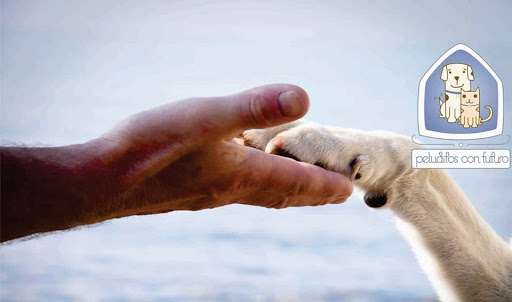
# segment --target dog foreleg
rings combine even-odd
[[[278,133],[275,128],[245,131],[243,135],[248,144],[271,153],[280,153],[275,151],[281,149],[301,161],[322,166],[345,175],[366,192],[365,203],[370,207],[391,209],[399,222],[400,229],[412,246],[421,265],[429,277],[442,301],[459,302],[473,301],[506,302],[512,301],[512,251],[504,241],[497,235],[478,213],[446,171],[437,169],[413,169],[411,163],[411,149],[419,148],[409,138],[383,132],[370,132],[322,126],[308,123],[302,123]],[[469,118],[463,119],[465,124],[469,123]]]
[[[450,123],[454,123],[456,122],[458,117],[456,115],[456,109],[450,106],[447,107],[447,108],[449,112],[448,116],[448,120],[446,120]]]

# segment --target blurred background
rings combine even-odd
[[[508,1],[166,1],[11,1],[1,0],[1,137],[3,145],[55,146],[84,142],[98,136],[128,115],[181,98],[230,94],[266,83],[286,82],[300,85],[310,94],[311,108],[305,119],[325,124],[364,129],[384,129],[411,136],[417,132],[417,96],[419,80],[427,70],[446,50],[459,43],[467,44],[480,54],[502,79],[505,89],[505,134],[512,134],[510,97],[507,88],[512,79],[512,2]],[[368,209],[357,195],[344,204],[310,208],[274,210],[238,205],[197,212],[182,212],[114,220],[93,226],[0,246],[0,299],[7,301],[434,301],[435,293],[416,262],[412,251],[397,231],[391,212]],[[450,170],[452,174],[485,219],[504,238],[512,234],[511,170]],[[505,142],[503,135],[489,142]]]

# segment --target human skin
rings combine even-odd
[[[82,144],[45,148],[1,147],[1,242],[39,233],[60,230],[126,216],[163,213],[176,210],[199,210],[218,207],[236,203],[273,208],[311,206],[344,202],[352,192],[352,183],[344,176],[312,165],[273,155],[244,146],[235,140],[243,130],[270,127],[296,120],[304,115],[309,107],[309,99],[305,91],[296,86],[284,84],[262,86],[230,96],[205,98],[192,98],[171,103],[128,117],[100,137]]]

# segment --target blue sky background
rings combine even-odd
[[[96,137],[130,114],[175,100],[193,96],[225,95],[267,83],[286,82],[302,86],[311,96],[311,108],[306,118],[319,123],[362,129],[384,129],[408,135],[417,133],[417,96],[419,80],[428,69],[447,49],[458,43],[466,43],[483,57],[502,79],[505,92],[505,134],[512,134],[508,87],[512,80],[512,2],[506,1],[100,1],[3,1],[1,5],[1,95],[0,132],[3,144],[60,145],[83,142]],[[179,212],[162,215],[127,218],[1,247],[1,301],[141,301],[368,301],[425,300],[434,297],[433,290],[417,264],[409,247],[397,232],[390,212],[369,210],[358,196],[354,196],[344,204],[314,208],[271,210],[245,206],[232,206],[193,213]],[[503,237],[512,235],[511,170],[450,170],[452,174],[490,225]],[[502,136],[492,142],[507,141]]]

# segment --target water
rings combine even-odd
[[[238,205],[197,212],[177,212],[161,215],[116,220],[100,225],[47,236],[2,247],[2,301],[49,299],[53,300],[168,301],[344,301],[351,297],[358,300],[363,296],[371,301],[386,301],[394,297],[423,298],[432,297],[432,291],[417,266],[407,246],[395,231],[392,219],[388,212],[368,210],[359,200],[352,200],[344,205],[335,205],[316,208],[273,210]]]

